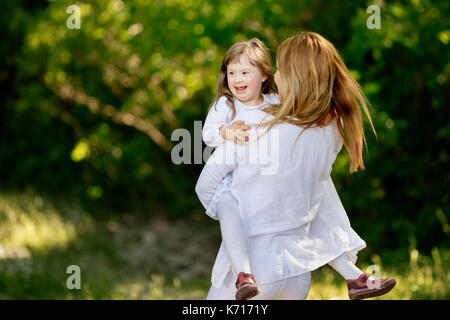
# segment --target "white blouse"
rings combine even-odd
[[[228,125],[233,121],[244,120],[246,112],[261,108],[269,104],[275,104],[280,103],[277,94],[262,94],[264,101],[261,105],[255,106],[247,106],[240,102],[238,99],[234,98],[234,102],[236,110],[236,114],[234,119],[232,119],[232,110],[227,104],[227,98],[224,96],[220,97],[216,103],[210,108],[202,131],[203,139],[206,145],[212,147],[216,147],[222,144],[225,141],[219,133],[219,129],[221,125]]]
[[[316,215],[327,186],[333,163],[342,146],[342,142],[334,124],[322,128],[316,127],[305,130],[289,123],[283,123],[275,126],[265,134],[266,128],[252,128],[249,132],[250,139],[249,143],[243,146],[227,141],[218,146],[205,165],[196,186],[196,193],[206,209],[214,196],[215,188],[230,171],[233,175],[230,190],[239,201],[240,210],[244,220],[244,226],[249,236],[282,231],[299,227],[312,221]],[[260,110],[254,110],[243,115],[247,123],[259,123],[264,119],[270,119],[270,115]]]
[[[253,128],[249,130],[250,142],[242,147],[227,140],[219,145],[206,163],[197,183],[195,190],[203,206],[207,208],[212,200],[216,187],[228,173],[232,172],[232,180],[230,190],[239,202],[239,207],[245,231],[249,239],[249,251],[252,270],[258,283],[265,283],[300,274],[322,266],[346,251],[355,258],[357,251],[365,247],[365,242],[353,231],[330,176],[332,166],[343,144],[334,121],[331,125],[322,128],[314,127],[305,130],[289,123],[277,124],[264,136],[265,128]],[[229,260],[221,245],[213,270],[212,283],[218,287],[231,269]],[[271,119],[269,115],[258,109],[254,109],[241,115],[247,123],[258,123],[264,119]]]

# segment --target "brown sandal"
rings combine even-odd
[[[369,280],[370,275],[366,273],[362,273],[358,279],[352,280],[346,280],[348,288],[348,295],[351,300],[360,300],[374,297],[383,295],[393,289],[396,284],[396,280],[393,278]]]

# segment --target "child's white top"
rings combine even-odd
[[[262,94],[264,101],[261,105],[255,106],[247,106],[240,102],[238,99],[234,98],[234,102],[236,110],[236,115],[234,119],[232,119],[232,111],[227,102],[227,98],[224,96],[220,97],[216,103],[211,107],[206,118],[202,133],[203,135],[203,139],[206,145],[212,147],[216,147],[222,144],[225,141],[219,133],[219,129],[221,125],[229,125],[232,121],[243,120],[247,112],[252,110],[261,108],[268,104],[276,104],[280,103],[277,94]]]

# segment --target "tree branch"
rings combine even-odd
[[[166,151],[170,151],[172,147],[172,143],[147,119],[143,119],[136,115],[130,112],[125,112],[119,111],[111,105],[106,104],[104,105],[94,97],[90,96],[78,89],[75,89],[69,82],[58,86],[54,86],[49,84],[44,81],[44,85],[62,99],[75,102],[79,104],[87,106],[93,114],[101,114],[109,117],[117,123],[133,127],[149,136],[154,142]]]

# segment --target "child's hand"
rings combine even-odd
[[[242,145],[247,141],[249,141],[249,135],[244,131],[251,129],[251,127],[247,125],[245,125],[244,121],[239,120],[234,122],[228,126],[222,125],[219,130],[221,136],[225,139],[232,141],[240,145]]]

